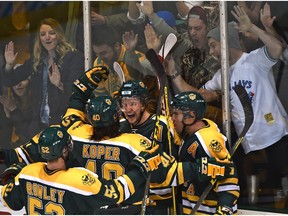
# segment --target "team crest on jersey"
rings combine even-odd
[[[212,140],[209,145],[209,148],[211,148],[213,152],[220,152],[222,150],[222,146],[221,145],[217,140]]]
[[[83,175],[82,178],[82,183],[85,185],[89,185],[90,186],[95,183],[95,178],[90,175],[91,174],[85,174],[87,175]]]
[[[146,142],[148,141],[144,139],[140,139],[140,146],[145,148],[146,149],[150,147],[151,147],[151,143],[150,142]]]

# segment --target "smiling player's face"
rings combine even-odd
[[[128,120],[130,124],[134,124],[140,120],[142,111],[143,111],[143,106],[139,98],[124,98],[122,99],[121,100],[121,109],[124,114],[126,119]]]

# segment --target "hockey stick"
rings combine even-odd
[[[170,33],[167,37],[164,44],[163,45],[158,54],[158,59],[161,59],[157,61],[157,56],[155,52],[154,53],[150,52],[150,62],[156,70],[163,71],[161,72],[165,74],[165,72],[164,68],[162,64],[165,59],[177,41],[177,37],[172,33]],[[161,113],[166,116],[167,128],[167,133],[169,149],[169,155],[173,156],[172,155],[172,144],[170,130],[170,117],[169,104],[169,100],[168,87],[169,83],[167,79],[167,76],[165,75],[164,91],[164,95],[165,113]],[[172,186],[172,196],[173,202],[172,215],[176,215],[176,195],[175,188],[176,187]],[[160,58],[159,56],[160,53]]]
[[[168,89],[166,85],[165,84],[164,91],[165,109],[165,113],[167,124],[167,134],[168,138],[169,150],[170,156],[172,156],[172,144],[170,130],[171,129],[170,124],[170,113],[168,93]],[[172,186],[172,192],[173,206],[173,210],[172,215],[176,215],[176,195],[175,188],[176,187]]]
[[[163,95],[164,88],[163,87],[164,82],[165,74],[164,70],[154,67],[156,71],[157,75],[158,82],[159,88],[159,96],[157,106],[156,115],[155,126],[153,134],[152,146],[155,146],[158,133],[159,125],[161,110],[161,95]],[[150,174],[147,179],[145,187],[144,195],[142,200],[141,209],[141,215],[145,215],[146,209],[150,186],[151,174]],[[148,59],[152,66],[156,66],[152,63],[155,62],[159,62],[158,56],[157,55],[153,49],[149,49],[146,54],[146,58]],[[153,54],[156,54],[156,58],[155,60],[155,55]],[[160,64],[162,67],[161,63]]]
[[[171,33],[166,37],[166,38],[165,42],[158,53],[159,58],[161,63],[163,64],[164,61],[169,53],[177,42],[177,36],[175,34]],[[174,91],[172,85],[171,80],[167,80],[167,85],[171,86],[170,93],[169,95],[174,95]]]
[[[125,78],[124,73],[122,69],[122,68],[119,63],[115,61],[113,64],[113,67],[115,71],[119,77],[121,82],[121,84],[125,82]]]
[[[164,43],[159,52],[158,55],[162,57],[162,61],[164,60],[169,53],[176,43],[177,42],[177,38],[175,34],[171,33],[166,37],[166,38]]]
[[[230,154],[229,159],[231,159],[234,154],[239,146],[243,140],[247,132],[251,126],[254,120],[254,115],[252,106],[248,95],[244,87],[240,85],[235,85],[234,90],[238,97],[240,101],[244,111],[245,117],[245,124],[243,129],[238,138],[233,146]],[[213,187],[217,180],[216,179],[212,179],[209,184],[205,189],[194,207],[191,212],[191,215],[194,215],[199,208],[205,198],[206,198],[210,191]]]
[[[169,115],[168,93],[167,84],[167,79],[164,68],[159,57],[153,49],[151,49],[146,53],[146,57],[157,72],[160,83],[160,90],[156,116],[157,120],[156,121],[155,130],[158,130],[157,127],[159,123],[159,118],[161,110],[161,97],[163,94],[166,106],[166,115],[167,121],[168,137],[170,153],[172,153],[172,147],[170,133],[169,121],[169,117],[167,114],[167,110]],[[141,209],[142,214],[145,214],[146,208],[146,202],[148,198],[149,194],[150,180],[150,178],[148,178],[146,185],[144,196],[142,204]],[[176,188],[172,187],[173,207],[173,214],[176,214],[176,202],[175,189]],[[171,46],[169,51],[170,51],[172,47]]]

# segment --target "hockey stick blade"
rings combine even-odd
[[[121,82],[121,84],[125,82],[125,78],[124,73],[119,63],[118,62],[114,62],[113,65],[113,67],[115,71],[119,77]]]
[[[254,120],[254,115],[252,106],[248,95],[244,87],[240,85],[235,85],[234,90],[238,97],[243,108],[245,116],[245,124],[243,128],[241,133],[239,134],[238,138],[233,146],[233,147],[230,154],[231,156],[232,157],[243,140],[247,132],[250,128]],[[191,215],[194,215],[198,209],[213,187],[217,180],[213,178],[205,189],[194,207],[191,212]]]
[[[230,155],[233,156],[236,151],[238,147],[241,143],[245,136],[247,132],[250,128],[253,123],[254,119],[254,115],[252,106],[248,95],[244,87],[240,85],[236,85],[234,88],[234,90],[238,97],[243,108],[245,117],[245,124],[242,130],[242,131],[238,137],[238,139],[232,148]]]
[[[177,42],[177,38],[175,34],[171,33],[166,37],[166,39],[160,50],[158,54],[163,58],[161,59],[165,59],[166,57],[169,53],[176,43]]]
[[[146,53],[146,57],[150,63],[154,68],[156,71],[158,77],[161,77],[166,74],[165,73],[163,66],[160,61],[157,54],[154,49],[149,49]]]

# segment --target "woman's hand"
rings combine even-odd
[[[18,55],[18,51],[16,54],[14,51],[14,44],[11,40],[5,47],[5,51],[4,55],[6,63],[6,66],[10,67],[8,68],[10,69],[14,66],[16,59]]]
[[[48,75],[49,75],[49,79],[52,84],[58,88],[63,91],[64,89],[63,83],[61,81],[61,75],[58,67],[56,63],[53,63],[51,67],[51,70],[49,70]]]
[[[0,103],[3,105],[4,109],[5,112],[7,117],[9,118],[10,116],[10,112],[14,111],[17,107],[15,100],[13,96],[1,95],[0,98]]]

